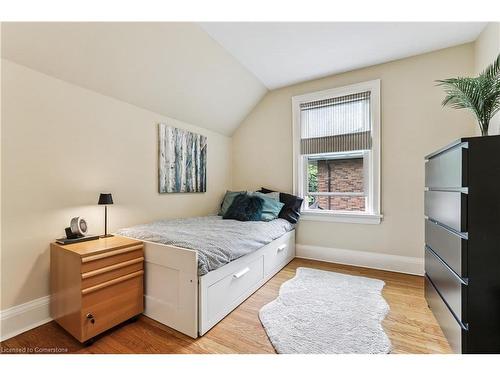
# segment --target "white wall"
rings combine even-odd
[[[424,155],[460,137],[479,134],[469,113],[442,107],[443,90],[435,85],[435,80],[461,75],[469,75],[474,73],[474,47],[472,43],[455,47],[282,88],[268,93],[250,114],[233,136],[233,189],[255,189],[262,186],[292,192],[292,121],[291,100],[292,96],[381,78],[381,178],[381,205],[384,218],[380,225],[370,225],[305,221],[301,221],[298,228],[297,242],[316,256],[328,260],[334,260],[332,248],[363,251],[363,257],[370,257],[370,253],[405,257],[403,261],[417,262],[422,260],[424,243],[423,224]],[[381,263],[373,255],[371,264]]]
[[[81,215],[87,219],[91,233],[103,233],[103,208],[96,205],[100,191],[112,191],[115,204],[108,209],[110,230],[163,218],[185,217],[215,213],[225,190],[231,185],[231,143],[230,138],[124,103],[37,72],[7,60],[2,60],[2,143],[1,156],[2,198],[1,217],[3,233],[1,255],[2,310],[49,294],[49,243],[57,237],[62,237],[71,217]],[[157,184],[157,125],[160,121],[204,134],[208,137],[208,187],[206,193],[188,194],[159,194]]]
[[[500,53],[500,23],[496,22],[493,22],[488,24],[479,36],[475,43],[475,73],[478,74],[494,61]],[[489,134],[500,134],[500,112],[492,120],[490,123]]]
[[[500,52],[500,22],[492,22],[487,25],[476,40],[474,49],[475,55],[475,73],[478,74],[487,66],[493,62]]]

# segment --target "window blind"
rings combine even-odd
[[[369,91],[349,95],[299,104],[300,106],[301,136],[301,154],[314,154],[332,152],[341,152],[359,150],[366,150],[371,148],[370,95]]]

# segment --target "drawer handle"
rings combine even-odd
[[[82,279],[85,279],[98,275],[115,270],[121,268],[134,264],[143,262],[144,261],[144,257],[141,257],[127,261],[119,263],[92,271],[87,272],[82,274]]]
[[[240,278],[250,271],[250,269],[251,268],[247,267],[242,270],[234,274],[233,273],[233,278],[238,279]]]
[[[95,255],[82,258],[82,263],[85,263],[117,255],[134,251],[134,250],[138,250],[143,248],[143,247],[142,243],[141,245],[131,246],[133,247],[128,247]]]
[[[145,273],[141,270],[124,276],[119,277],[91,287],[82,290],[82,294],[85,295],[91,293],[109,286],[111,286],[119,283],[136,277],[141,276]]]
[[[280,245],[277,249],[278,254],[279,253],[283,251],[287,248],[287,245],[286,244],[282,244],[284,245]]]

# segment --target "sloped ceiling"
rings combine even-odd
[[[158,113],[230,136],[267,90],[452,46],[475,40],[486,24],[473,22],[409,23],[338,22],[322,23],[295,22],[291,23],[171,23],[133,23],[93,22],[89,23],[2,23],[2,57],[49,75]]]
[[[262,83],[196,24],[192,23],[2,23],[2,57],[46,74],[161,114],[224,134],[230,135],[267,91]]]
[[[249,22],[245,23],[231,22],[227,23],[216,22],[214,23],[200,23],[203,28],[266,85],[270,89],[274,89],[292,84],[424,53],[473,41],[477,38],[486,23],[482,22],[333,22],[326,23],[296,22],[271,22],[267,23]]]

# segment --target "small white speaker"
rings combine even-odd
[[[75,217],[71,219],[70,226],[72,234],[79,236],[84,236],[87,234],[88,228],[87,224],[84,218],[79,217]]]

